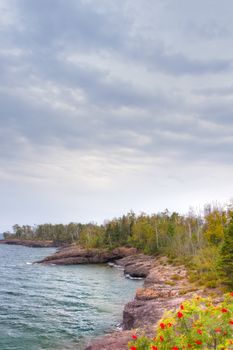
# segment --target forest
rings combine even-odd
[[[213,288],[217,286],[221,283],[229,287],[233,287],[233,203],[231,202],[224,206],[207,204],[201,214],[191,210],[185,215],[181,215],[175,212],[170,212],[166,209],[165,211],[150,215],[143,213],[137,215],[132,211],[120,217],[107,221],[100,225],[93,223],[81,224],[83,223],[55,224],[47,223],[42,225],[34,226],[25,225],[21,226],[16,223],[13,227],[13,232],[4,232],[4,239],[15,239],[51,240],[55,243],[69,243],[77,244],[86,248],[103,248],[112,249],[119,246],[125,246],[136,247],[140,251],[146,254],[157,255],[166,255],[172,263],[182,263],[186,265],[189,271],[189,276],[191,281],[200,283],[208,287]]]

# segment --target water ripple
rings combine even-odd
[[[31,263],[53,253],[54,249],[49,248],[43,249],[0,245],[0,350],[48,350],[81,349],[86,340],[109,331],[121,321],[123,305],[134,296],[136,290],[141,284],[140,280],[136,282],[125,279],[121,270],[113,269],[108,266],[87,265],[83,266],[45,266]]]

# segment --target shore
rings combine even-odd
[[[30,247],[41,248],[56,248],[62,245],[58,244],[56,244],[52,241],[40,240],[29,240],[11,239],[6,239],[4,240],[0,240],[0,244],[14,245],[18,245]]]
[[[149,336],[154,336],[155,332],[155,325],[162,316],[165,310],[171,310],[178,307],[185,299],[192,298],[194,294],[205,295],[209,292],[196,287],[188,281],[186,268],[183,266],[176,266],[169,264],[168,259],[160,256],[154,257],[139,253],[135,248],[120,247],[110,251],[106,249],[86,249],[73,245],[68,246],[60,247],[55,253],[35,263],[64,265],[85,264],[100,264],[107,263],[114,268],[114,266],[118,266],[122,268],[126,277],[131,278],[144,278],[144,284],[142,288],[137,289],[134,300],[126,304],[123,311],[122,326],[122,330],[113,332],[108,335],[99,337],[87,345],[84,350],[127,350],[127,345],[134,333],[140,334],[142,331]],[[30,247],[55,247],[54,243],[50,241],[9,240],[8,240],[2,240],[0,244],[11,244],[22,245]]]
[[[125,276],[131,278],[144,278],[144,284],[142,288],[137,289],[134,300],[126,304],[123,311],[122,330],[114,332],[106,336],[102,336],[88,344],[85,350],[126,350],[129,342],[133,333],[144,332],[149,336],[153,336],[155,332],[155,325],[162,316],[165,310],[170,310],[176,308],[186,299],[190,298],[197,293],[201,295],[203,291],[192,285],[188,282],[187,272],[184,266],[174,266],[168,263],[167,257],[153,257],[138,253],[135,248],[118,248],[111,251],[100,249],[84,249],[74,246],[59,249],[56,253],[36,263],[51,264],[61,264],[65,265],[72,264],[111,263],[111,266],[120,266],[124,271]]]

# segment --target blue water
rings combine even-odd
[[[31,263],[56,251],[50,248],[31,248],[15,246],[0,245],[0,350],[54,350],[73,349],[80,350],[92,338],[110,331],[115,328],[122,318],[123,305],[134,297],[135,291],[142,283],[141,281],[132,281],[124,278],[122,271],[108,266],[92,265],[66,266],[49,266]]]

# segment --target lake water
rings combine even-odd
[[[109,332],[117,326],[122,319],[123,304],[133,299],[136,288],[142,285],[142,281],[132,281],[123,277],[123,271],[103,265],[49,266],[31,263],[53,253],[56,250],[49,248],[31,248],[16,246],[0,245],[0,350],[55,350],[72,349],[81,350],[88,341],[94,337]]]

